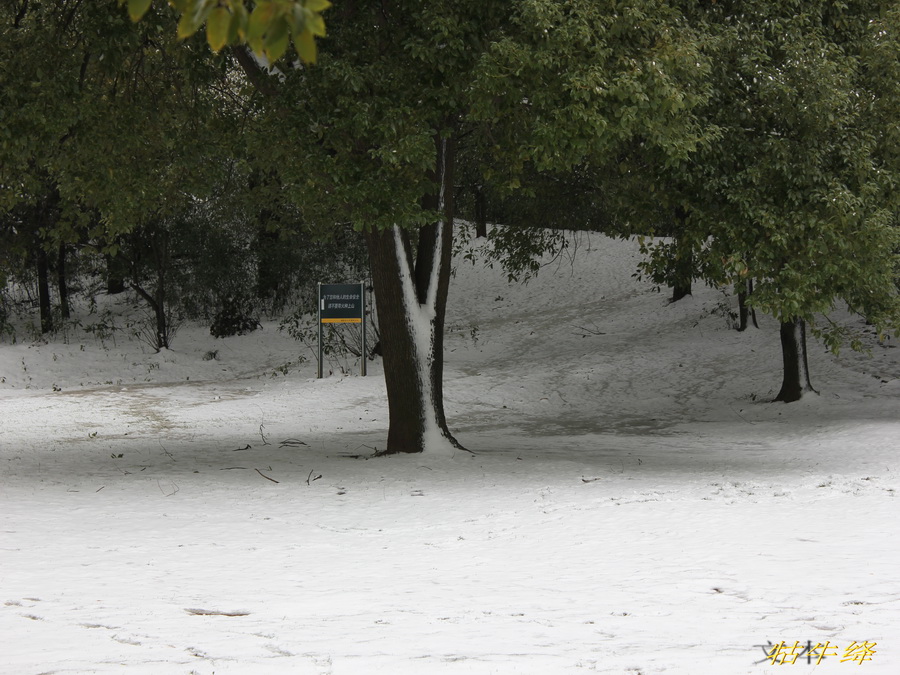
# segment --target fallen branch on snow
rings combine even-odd
[[[255,470],[259,475],[268,480],[276,484],[280,482],[262,473],[259,469],[255,469]]]
[[[185,612],[191,615],[200,616],[227,616],[231,617],[246,616],[250,614],[250,612],[246,610],[237,610],[229,611],[211,610],[196,608],[185,608]]]

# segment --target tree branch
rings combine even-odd
[[[129,284],[133,290],[137,292],[144,300],[148,302],[153,310],[157,312],[158,304],[155,298],[152,296],[144,289],[135,282],[129,282]]]
[[[247,50],[244,46],[238,46],[231,47],[231,52],[256,90],[268,97],[275,97],[279,91],[267,74],[265,73],[256,60]]]

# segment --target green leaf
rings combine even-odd
[[[180,18],[177,29],[177,35],[179,39],[184,39],[194,34],[197,30],[199,26],[195,21],[192,12],[186,12]]]
[[[333,5],[327,0],[306,0],[305,7],[311,11],[317,13],[326,10]]]
[[[247,41],[254,42],[261,40],[271,25],[273,21],[275,10],[274,2],[263,2],[258,4],[250,15],[247,30]]]
[[[218,7],[212,11],[207,21],[207,40],[211,48],[216,52],[220,50],[227,44],[228,40],[232,17],[229,11],[223,7]]]
[[[128,10],[130,17],[133,22],[139,21],[147,11],[151,4],[151,0],[128,0]]]
[[[241,1],[233,5],[232,12],[232,17],[229,29],[229,43],[243,42],[246,38],[249,18],[249,14]]]
[[[303,62],[314,64],[317,56],[315,40],[313,35],[308,29],[295,38],[294,42],[297,53]]]
[[[307,28],[313,35],[323,37],[326,35],[325,23],[322,17],[315,13],[314,15],[310,16],[307,22]]]
[[[267,33],[265,40],[265,50],[266,56],[271,63],[276,62],[285,52],[290,42],[289,31],[286,21],[282,20],[275,20]]]

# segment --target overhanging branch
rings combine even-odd
[[[249,53],[245,47],[239,45],[231,48],[232,53],[255,89],[267,97],[275,97],[278,92],[277,88],[253,56]]]

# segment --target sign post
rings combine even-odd
[[[323,324],[334,324],[357,323],[361,325],[361,345],[360,370],[362,376],[366,376],[366,360],[367,355],[366,342],[365,309],[365,287],[363,283],[353,284],[324,284],[318,283],[318,359],[317,378],[323,378]]]

